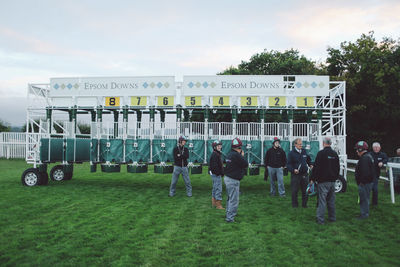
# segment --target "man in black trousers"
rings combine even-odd
[[[288,159],[287,167],[291,174],[291,179],[292,201],[292,207],[298,207],[298,198],[297,196],[300,188],[302,192],[302,207],[307,209],[307,204],[308,198],[306,190],[308,183],[308,172],[309,168],[312,168],[310,156],[307,154],[306,150],[302,149],[302,139],[297,137],[294,141],[295,146],[293,150],[289,152]]]

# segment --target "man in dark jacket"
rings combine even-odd
[[[222,143],[220,141],[216,140],[212,142],[213,151],[210,157],[209,164],[209,173],[211,176],[213,185],[212,190],[212,207],[216,207],[218,209],[224,209],[221,204],[222,198],[222,180],[221,178],[223,174],[223,164],[221,156]]]
[[[378,206],[378,183],[380,175],[381,169],[385,163],[386,165],[388,161],[387,153],[381,152],[381,148],[380,143],[376,142],[374,142],[372,146],[373,151],[371,153],[374,159],[375,176],[373,181],[372,194],[372,205],[376,206],[377,204]]]
[[[224,180],[228,197],[226,207],[226,221],[229,223],[233,222],[236,215],[239,203],[239,197],[240,181],[243,177],[248,166],[248,162],[244,158],[244,152],[241,148],[243,144],[239,138],[233,138],[231,145],[232,149],[230,153],[226,157],[226,166]]]
[[[298,207],[298,194],[299,188],[301,188],[302,194],[302,207],[306,208],[307,206],[308,196],[306,190],[308,183],[308,173],[309,167],[312,168],[311,162],[311,158],[307,155],[306,150],[302,149],[302,142],[301,138],[297,138],[293,141],[295,146],[293,150],[289,152],[288,159],[287,167],[291,174],[292,206],[294,208]]]
[[[355,177],[358,187],[359,195],[360,213],[361,213],[358,219],[365,219],[369,217],[369,205],[370,193],[372,186],[373,180],[375,176],[374,161],[372,155],[368,151],[368,144],[363,141],[358,141],[355,147],[357,153],[360,158],[356,166],[355,173]]]
[[[286,154],[280,146],[280,140],[276,137],[275,137],[271,147],[266,153],[264,160],[265,167],[268,174],[270,178],[270,192],[271,196],[276,196],[275,181],[277,181],[278,185],[278,191],[280,196],[283,197],[285,196],[285,189],[283,179],[283,169],[286,165]]]
[[[319,151],[316,157],[311,177],[310,178],[310,183],[317,182],[318,203],[316,215],[318,225],[319,224],[324,224],[324,220],[326,207],[328,207],[328,215],[329,221],[333,222],[336,221],[335,208],[335,182],[338,178],[340,169],[339,158],[338,154],[331,148],[332,140],[328,137],[323,138],[323,150]]]
[[[169,196],[171,197],[175,196],[176,186],[180,174],[182,174],[186,189],[186,193],[188,197],[192,197],[192,188],[187,166],[188,164],[187,160],[189,157],[189,150],[185,146],[186,142],[186,138],[184,136],[180,136],[178,142],[178,146],[174,148],[173,152],[174,160],[174,168],[170,187]]]

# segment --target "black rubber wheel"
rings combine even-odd
[[[339,177],[340,178],[336,180],[335,185],[335,193],[342,193],[346,192],[347,186],[347,182],[344,178],[344,177],[340,175]]]
[[[40,179],[41,181],[39,169],[35,168],[30,168],[26,170],[23,173],[21,177],[21,181],[24,186],[33,186],[40,185]]]
[[[49,176],[48,178],[48,173],[46,172],[39,172],[40,177],[39,184],[40,185],[46,185],[48,184]]]
[[[50,172],[50,178],[54,181],[60,181],[65,180],[66,173],[65,175],[64,169],[62,165],[57,165],[53,167]]]

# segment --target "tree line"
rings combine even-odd
[[[330,47],[327,49],[328,55],[325,62],[317,63],[300,54],[298,50],[291,49],[283,52],[273,50],[269,51],[265,50],[252,56],[249,61],[242,61],[237,67],[231,66],[218,74],[223,75],[329,75],[331,80],[346,81],[347,135],[347,151],[350,157],[354,157],[354,144],[359,140],[366,140],[370,146],[375,141],[381,143],[383,150],[390,155],[394,155],[395,149],[400,147],[399,135],[400,123],[400,41],[389,38],[383,38],[380,42],[375,39],[373,31],[367,34],[363,34],[354,42],[345,41],[337,48]]]

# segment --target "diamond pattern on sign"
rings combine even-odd
[[[149,86],[147,82],[146,81],[143,85],[144,88],[147,88]]]
[[[158,88],[161,88],[163,84],[160,82],[158,82],[157,85]]]
[[[203,85],[204,88],[207,88],[208,87],[208,83],[206,82],[204,82]]]
[[[61,89],[65,89],[66,86],[63,84],[61,85]]]
[[[191,82],[187,85],[191,88],[193,88],[194,84],[195,83]]]
[[[194,85],[198,88],[202,85],[200,84],[202,83],[198,82]]]
[[[210,85],[213,89],[216,85],[213,81]]]
[[[75,89],[78,89],[79,88],[79,84],[76,83],[74,86]]]
[[[296,85],[297,88],[301,88],[302,84],[299,82],[297,82]]]
[[[153,81],[150,85],[151,88],[154,88],[156,86],[154,82]]]
[[[312,82],[311,85],[313,88],[316,88],[317,86],[316,82]]]
[[[306,88],[307,88],[311,85],[307,82],[306,82],[302,85]]]
[[[168,87],[170,86],[168,82],[164,83],[164,87],[166,88],[170,88]]]
[[[73,87],[72,84],[69,83],[67,86],[68,89],[71,89]]]
[[[320,82],[318,86],[321,88],[322,88],[326,85],[322,82]]]
[[[57,90],[57,89],[61,87],[57,84],[56,84],[52,87]]]

